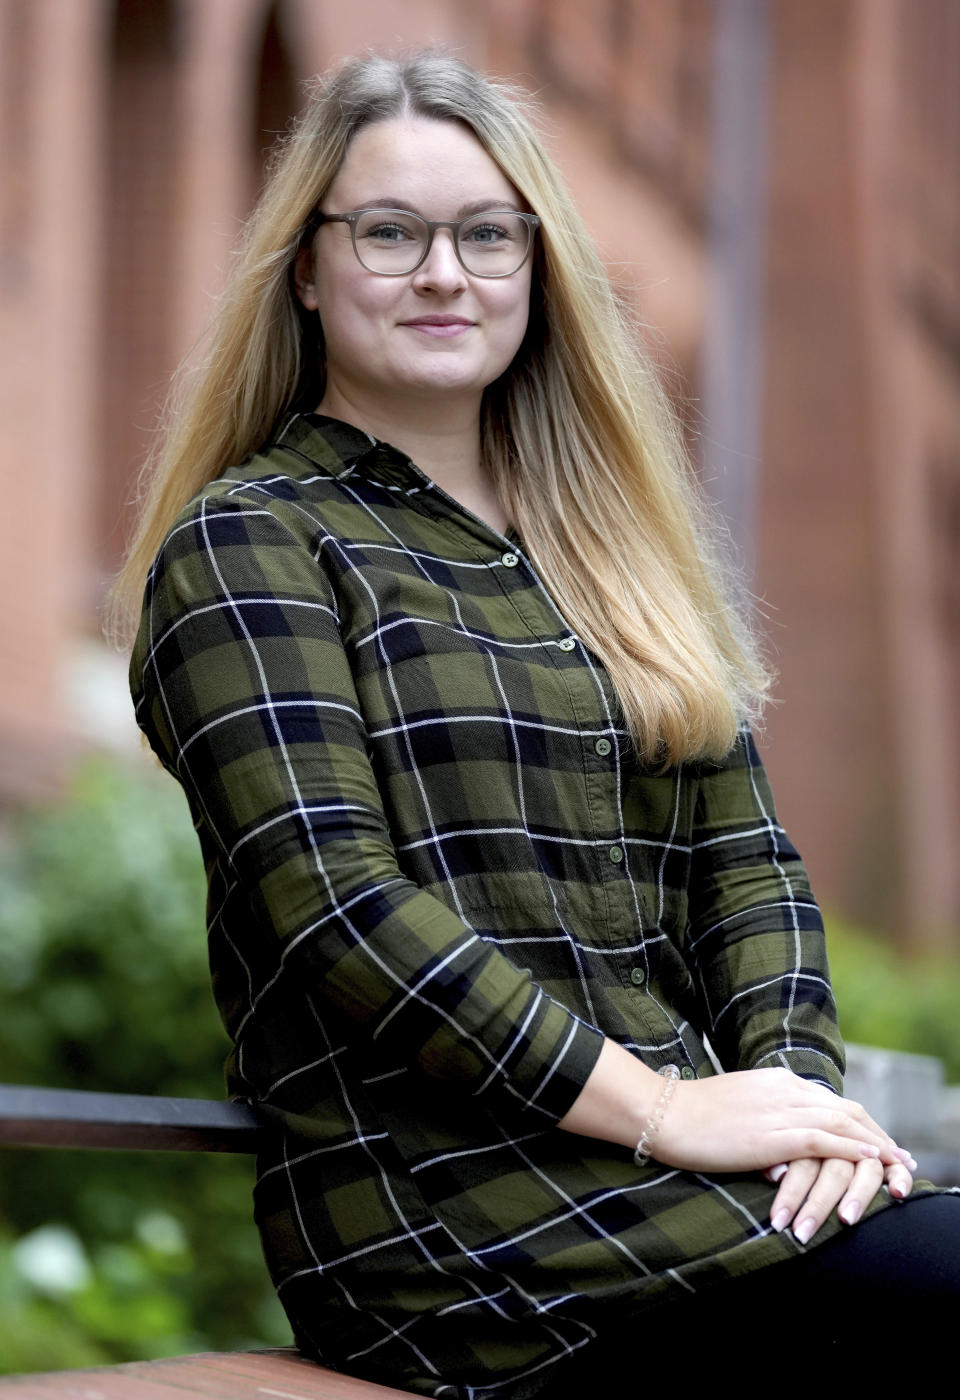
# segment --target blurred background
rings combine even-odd
[[[182,797],[141,755],[126,696],[125,662],[101,642],[98,614],[130,529],[137,478],[170,372],[203,332],[273,141],[300,107],[302,81],[345,54],[441,41],[481,69],[517,80],[540,100],[543,130],[624,295],[634,305],[685,424],[694,461],[736,540],[780,678],[762,742],[781,812],[827,909],[844,1029],[854,1039],[938,1055],[960,1080],[960,267],[960,4],[947,0],[433,0],[0,0],[0,471],[0,1080],[76,1087],[220,1096],[223,1041],[205,982],[201,869]],[[0,1160],[0,1371],[290,1340],[264,1279],[248,1209],[249,1162],[9,1151]]]

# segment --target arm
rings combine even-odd
[[[777,818],[770,787],[752,737],[746,732],[729,763],[703,771],[698,801],[696,842],[691,877],[690,957],[696,966],[713,1043],[724,1066],[742,1068],[779,1064],[841,1092],[844,1057],[829,974],[822,923],[803,865]],[[770,1214],[778,1230],[792,1223],[802,1242],[809,1240],[838,1202],[842,1220],[853,1225],[884,1180],[893,1195],[904,1199],[912,1188],[909,1154],[901,1151],[896,1159],[852,1164],[845,1154],[786,1154],[775,1170],[780,1186]]]
[[[849,1186],[845,1201],[870,1199],[887,1165],[899,1186],[906,1175],[898,1148],[859,1106],[837,1099],[843,1057],[826,963],[822,924],[800,861],[777,821],[767,781],[751,737],[744,734],[725,763],[702,767],[693,834],[688,927],[684,951],[698,983],[710,1038],[729,1074],[693,1083],[678,1083],[655,1145],[655,1156],[669,1165],[708,1171],[768,1169],[793,1161],[772,1212],[792,1220],[811,1192],[810,1209],[820,1222]],[[661,1092],[662,1081],[624,1051],[608,1044],[585,1088],[560,1127],[633,1146]]]
[[[860,1162],[902,1163],[902,1155],[896,1145],[859,1105],[839,1098],[832,1091],[779,1067],[761,1072],[737,1071],[696,1081],[678,1082],[654,1144],[653,1155],[664,1164],[692,1171],[717,1172],[764,1170],[795,1159],[838,1159],[857,1167]],[[620,1046],[608,1039],[592,1072],[578,1098],[557,1126],[568,1131],[634,1148],[659,1099],[664,1080]]]
[[[743,730],[731,754],[720,764],[702,765],[696,803],[691,860],[689,914],[684,953],[699,988],[706,1029],[715,1053],[726,1070],[781,1066],[841,1093],[844,1056],[827,963],[823,924],[802,863],[777,818],[767,778],[751,734]]]
[[[187,790],[207,847],[225,882],[239,883],[267,967],[252,990],[251,1006],[230,1030],[239,1036],[271,977],[286,976],[349,1025],[351,1034],[390,1064],[409,1063],[484,1100],[528,1111],[545,1124],[556,1120],[576,1097],[599,1052],[601,1035],[544,994],[492,944],[477,937],[448,907],[407,880],[399,867],[371,762],[362,712],[339,630],[336,598],[311,549],[311,530],[295,506],[236,491],[202,500],[174,528],[152,573],[132,669],[139,721],[162,760]]]

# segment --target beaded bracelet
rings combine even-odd
[[[652,1143],[662,1125],[662,1121],[680,1075],[679,1067],[673,1063],[660,1068],[658,1072],[665,1080],[662,1091],[635,1149],[633,1156],[634,1164],[639,1167],[650,1157]]]

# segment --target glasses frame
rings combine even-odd
[[[456,221],[442,221],[428,220],[410,210],[374,206],[339,214],[326,214],[318,210],[315,217],[318,226],[327,223],[345,223],[350,227],[353,250],[360,265],[372,275],[388,277],[410,276],[420,268],[429,256],[435,233],[439,229],[451,230],[453,247],[457,258],[467,275],[489,279],[497,279],[515,275],[525,264],[533,250],[536,233],[542,222],[539,216],[512,209],[498,209],[482,210]],[[427,239],[423,252],[414,266],[402,272],[390,272],[369,268],[362,258],[357,243],[356,225],[360,217],[371,213],[398,215],[420,219],[427,229]],[[528,246],[517,267],[506,273],[475,272],[464,263],[459,244],[459,230],[464,224],[476,219],[499,214],[508,214],[523,221],[528,231]]]

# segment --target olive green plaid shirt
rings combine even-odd
[[[599,1307],[630,1298],[642,1306],[787,1257],[800,1247],[768,1225],[772,1188],[756,1174],[712,1178],[651,1162],[638,1169],[621,1148],[557,1131],[608,1035],[655,1067],[675,1061],[687,1077],[714,1073],[702,1036],[726,1069],[782,1065],[839,1089],[842,1060],[819,915],[797,854],[778,823],[754,741],[744,732],[726,761],[655,772],[638,768],[601,664],[569,630],[514,533],[502,536],[454,502],[401,454],[342,422],[298,415],[263,452],[205,489],[179,516],[152,571],[131,671],[138,720],[161,759],[187,790],[209,876],[209,943],[215,993],[234,1046],[227,1083],[277,1124],[260,1161],[255,1210],[278,1293],[304,1346],[333,1365],[430,1394],[445,1383],[477,1396],[532,1383],[591,1337]]]

